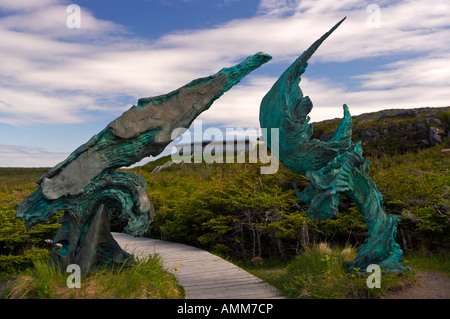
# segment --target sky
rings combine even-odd
[[[197,78],[207,76],[240,62],[250,55],[263,51],[273,56],[271,61],[251,73],[214,103],[212,107],[197,118],[202,128],[217,127],[225,132],[226,128],[259,128],[259,107],[261,100],[284,70],[309,46],[343,17],[348,18],[324,43],[311,59],[300,85],[304,94],[310,96],[314,106],[310,114],[311,122],[343,117],[342,104],[347,104],[352,115],[394,108],[440,107],[450,105],[450,0],[401,0],[395,1],[321,0],[111,0],[0,0],[0,167],[53,167],[137,102],[139,98],[160,95],[170,92]],[[146,158],[140,165],[154,158]],[[171,150],[170,144],[164,154]]]

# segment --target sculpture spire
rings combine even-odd
[[[308,65],[307,61],[328,36],[343,22],[344,18],[299,56],[280,77],[262,100],[260,108],[260,123],[262,128],[279,128],[279,159],[287,168],[296,173],[307,177],[310,183],[301,193],[294,184],[297,197],[309,206],[307,213],[313,221],[332,218],[338,214],[338,206],[341,195],[345,195],[353,201],[364,217],[368,230],[367,240],[360,248],[356,259],[345,264],[347,271],[364,270],[371,264],[377,264],[383,269],[394,272],[407,270],[402,261],[402,251],[395,241],[398,220],[397,216],[385,214],[381,194],[378,190],[373,179],[369,177],[370,161],[362,156],[361,142],[352,143],[352,120],[347,106],[344,103],[344,116],[331,139],[325,142],[312,138],[313,127],[309,122],[308,115],[313,106],[308,96],[304,97],[299,85],[301,77]],[[269,147],[276,141],[271,141],[267,133],[264,138]]]
[[[308,60],[323,42],[345,19],[345,17],[306,50],[286,69],[263,99],[260,108],[260,126],[266,128],[278,127],[283,132],[286,143],[280,144],[280,160],[291,170],[298,174],[303,174],[312,169],[317,170],[324,166],[337,155],[347,150],[351,142],[351,116],[344,104],[344,117],[333,139],[328,142],[322,142],[312,138],[313,128],[309,121],[308,115],[312,108],[312,103],[308,96],[304,97],[299,85],[302,75],[306,69]],[[263,136],[270,148],[271,143],[270,136]],[[311,156],[302,156],[306,153],[312,153]],[[302,149],[294,153],[293,148]]]

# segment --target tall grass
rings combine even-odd
[[[424,270],[434,272],[442,273],[446,274],[450,277],[450,262],[449,253],[445,251],[441,251],[440,253],[431,253],[428,251],[416,251],[404,257],[406,264],[413,269],[418,270]]]
[[[331,299],[376,298],[386,294],[390,290],[395,290],[399,289],[415,280],[414,276],[411,272],[405,276],[397,274],[383,274],[381,280],[381,288],[367,288],[367,276],[353,275],[347,274],[343,267],[344,262],[354,259],[357,254],[356,248],[348,247],[342,249],[338,247],[331,247],[326,243],[321,243],[312,246],[276,272],[273,268],[269,270],[263,270],[263,267],[248,267],[249,271],[270,283],[276,287],[285,295],[289,298],[296,299]]]
[[[174,299],[183,298],[184,294],[182,288],[177,285],[176,278],[163,269],[158,256],[154,255],[147,259],[126,263],[120,267],[110,265],[95,270],[87,277],[81,280],[81,288],[67,288],[67,279],[70,274],[65,274],[53,266],[41,261],[36,261],[33,267],[25,271],[17,277],[13,284],[3,294],[2,298],[13,299],[96,299]]]

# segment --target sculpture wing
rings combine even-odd
[[[139,99],[138,105],[134,106],[108,125],[105,129],[75,151],[64,161],[48,172],[39,180],[44,196],[51,200],[67,195],[75,195],[81,193],[88,183],[107,169],[112,169],[131,165],[150,155],[155,156],[161,153],[172,140],[171,136],[172,131],[177,128],[188,128],[197,116],[210,107],[212,103],[252,71],[271,59],[270,55],[260,52],[230,68],[225,68],[213,75],[203,78],[197,79],[174,91],[164,95],[148,98]]]
[[[252,71],[272,59],[268,54],[260,52],[232,67],[223,69],[213,75],[195,80],[176,90],[164,95],[139,99],[137,106],[133,106],[87,142],[79,147],[65,160],[57,165],[42,176],[38,182],[39,188],[17,207],[16,216],[24,219],[27,227],[46,221],[61,209],[77,211],[79,215],[84,214],[86,203],[103,201],[103,198],[112,197],[124,207],[123,211],[129,211],[131,216],[145,215],[151,208],[151,203],[146,192],[146,182],[137,176],[130,178],[131,174],[118,174],[114,169],[131,165],[150,155],[157,156],[172,140],[172,131],[178,128],[188,128],[197,116],[210,107],[212,103]],[[126,190],[131,195],[126,198],[121,194]],[[133,225],[149,224],[146,222],[136,221]],[[139,213],[132,214],[133,209]],[[112,191],[107,187],[117,189]]]
[[[312,103],[308,96],[304,96],[299,86],[301,75],[305,72],[309,59],[323,42],[345,19],[345,17],[300,55],[279,78],[261,102],[260,113],[260,123],[262,128],[279,128],[280,143],[279,147],[280,161],[288,168],[298,174],[304,175],[307,171],[316,170],[327,165],[330,160],[346,150],[351,146],[351,117],[345,104],[344,106],[344,116],[332,139],[326,143],[312,138],[313,128],[309,121],[309,114],[312,108]],[[268,133],[264,138],[270,148],[272,142]]]

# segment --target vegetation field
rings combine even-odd
[[[250,259],[257,256],[287,259],[294,257],[311,245],[326,242],[336,245],[358,247],[366,237],[365,223],[360,213],[349,199],[341,197],[340,212],[336,218],[314,223],[305,214],[306,206],[296,198],[292,184],[307,186],[306,178],[292,173],[282,166],[276,174],[260,175],[261,163],[251,164],[226,163],[220,164],[181,164],[153,174],[154,163],[130,170],[144,177],[147,181],[149,194],[158,213],[148,232],[150,236],[162,239],[183,242],[234,258]],[[372,157],[371,174],[383,196],[387,214],[397,214],[401,221],[398,228],[397,241],[406,253],[417,251],[448,252],[450,247],[450,210],[450,157],[440,151],[446,145],[438,145],[418,152]]]
[[[292,173],[282,166],[276,174],[260,175],[262,163],[250,164],[246,163],[180,164],[152,174],[153,169],[171,158],[164,158],[144,166],[123,170],[143,176],[147,182],[148,193],[154,204],[157,214],[147,233],[150,237],[179,242],[203,248],[239,264],[272,283],[291,298],[357,298],[376,297],[380,292],[368,292],[364,278],[352,278],[343,272],[342,262],[356,255],[356,249],[364,240],[367,232],[362,216],[349,199],[342,197],[337,218],[314,223],[305,214],[306,206],[296,198],[292,184],[307,186],[307,179]],[[371,174],[383,196],[387,213],[395,214],[401,219],[396,239],[404,251],[407,265],[449,274],[450,216],[450,157],[440,151],[450,146],[446,143],[429,148],[402,154],[387,154],[371,156]],[[13,290],[8,290],[9,297],[38,298],[89,298],[97,294],[88,290],[95,286],[104,288],[108,283],[101,283],[102,269],[93,274],[91,288],[77,294],[61,293],[60,285],[65,280],[54,273],[46,265],[51,246],[48,240],[53,238],[59,226],[56,215],[51,221],[26,230],[22,220],[15,218],[15,207],[37,188],[35,182],[48,168],[23,169],[0,168],[0,278],[21,278]],[[168,274],[156,269],[161,266],[156,259],[150,262],[113,272],[115,277],[130,283],[134,273],[139,278],[140,271],[154,274],[153,281],[137,288],[145,295],[126,294],[126,284],[112,298],[181,298],[183,293]],[[387,277],[382,292],[415,280],[413,274],[404,278]],[[41,289],[46,277],[51,275],[54,289]],[[265,262],[263,266],[255,266],[249,262],[259,255]],[[116,231],[120,231],[120,226],[114,226]]]

